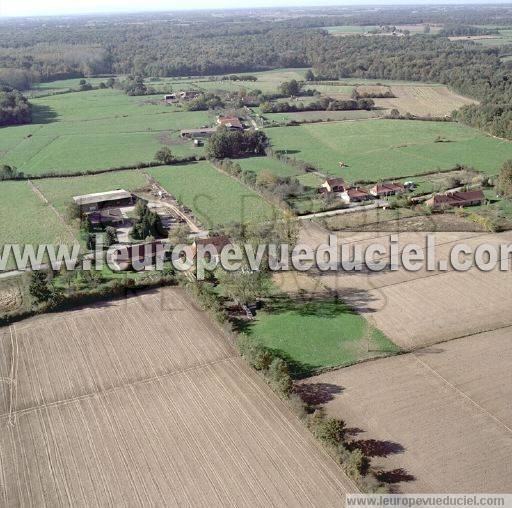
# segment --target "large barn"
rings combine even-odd
[[[112,207],[129,206],[135,203],[135,197],[129,192],[122,189],[112,191],[96,193],[78,196],[74,196],[73,199],[74,203],[80,207],[81,212],[91,212],[100,210],[105,208]]]

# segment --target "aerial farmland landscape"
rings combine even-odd
[[[236,8],[221,0],[176,8],[151,0],[147,4],[91,1],[65,7],[57,2],[0,6],[0,506],[369,506],[512,506],[512,6],[507,4],[330,5],[278,2],[271,7],[243,2]]]

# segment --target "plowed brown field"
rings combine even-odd
[[[378,107],[389,109],[397,108],[401,114],[409,113],[420,116],[439,116],[450,115],[451,112],[467,104],[474,104],[476,101],[452,92],[448,87],[444,86],[420,85],[416,86],[406,85],[394,85],[390,87],[396,98],[373,99]]]
[[[512,385],[512,328],[508,328],[462,338],[401,356],[377,360],[327,373],[304,381],[306,392],[323,393],[327,413],[343,418],[353,431],[353,439],[373,457],[372,463],[381,469],[383,478],[387,478],[399,492],[511,492],[512,488]]]
[[[357,272],[326,272],[317,274],[317,280],[338,294],[379,328],[394,342],[404,348],[415,348],[479,332],[486,331],[512,324],[512,271],[502,272],[498,270],[483,272],[475,267],[466,272],[456,272],[452,269],[428,271],[425,267],[418,271],[407,271],[400,265],[397,271],[386,269],[380,272],[364,270]],[[434,233],[437,259],[449,259],[449,252],[457,243],[465,243],[474,249],[485,242],[495,246],[512,243],[512,232],[497,234],[463,232],[459,233]],[[345,243],[366,247],[374,242],[389,246],[390,233],[345,233],[336,235]],[[309,225],[303,229],[301,240],[314,246],[327,241],[328,232],[314,225]],[[409,243],[415,243],[422,247],[426,245],[426,233],[399,233],[399,244],[401,248]]]
[[[0,506],[103,506],[107,505],[188,506],[340,506],[344,492],[354,490],[353,485],[263,381],[238,358],[216,326],[177,289],[169,289],[85,309],[28,320],[0,330]]]

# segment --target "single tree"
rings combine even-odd
[[[156,152],[155,156],[155,160],[160,163],[168,165],[173,163],[175,159],[170,149],[166,146],[164,146]]]
[[[31,296],[35,299],[37,303],[48,302],[51,298],[53,293],[49,283],[47,274],[43,271],[33,271],[31,275],[29,287],[29,292]]]
[[[498,177],[496,186],[499,193],[506,198],[512,198],[512,159],[511,159],[504,162],[501,169]]]
[[[118,242],[117,231],[114,227],[110,226],[107,226],[105,230],[105,243],[107,247],[111,247],[110,246],[115,244]]]

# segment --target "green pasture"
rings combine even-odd
[[[50,96],[31,100],[34,107],[34,124],[0,129],[0,162],[15,165],[19,170],[31,175],[38,175],[52,171],[64,174],[84,170],[96,170],[151,161],[156,151],[163,145],[168,145],[176,156],[202,155],[204,149],[195,147],[191,142],[180,139],[179,134],[180,129],[200,127],[214,122],[214,114],[207,112],[188,112],[180,110],[177,106],[166,105],[159,96],[131,97],[120,91],[107,89]]]
[[[282,113],[277,113],[263,114],[264,118],[269,121],[278,123],[294,121],[298,122],[319,121],[317,120],[328,121],[357,120],[382,117],[386,110],[373,110],[369,111],[363,110],[348,110],[346,111],[309,111]]]
[[[136,170],[105,173],[100,174],[74,177],[56,178],[42,179],[33,181],[34,185],[41,191],[46,198],[60,213],[65,214],[67,206],[71,201],[73,196],[123,189],[130,191],[146,186],[148,182],[147,176],[143,172]]]
[[[231,73],[239,76],[248,75],[256,76],[258,81],[238,81],[222,80],[220,76],[177,78],[160,78],[157,80],[148,80],[147,84],[158,90],[175,91],[194,89],[209,92],[213,92],[217,90],[226,91],[232,91],[258,89],[266,93],[277,92],[279,86],[282,82],[292,80],[290,79],[304,80],[307,68],[288,68],[260,72],[240,73]]]
[[[265,305],[264,309],[258,312],[256,318],[248,327],[246,331],[275,353],[289,362],[295,377],[308,376],[324,369],[351,364],[363,359],[395,353],[399,349],[383,333],[369,325],[367,321],[340,301],[328,299],[305,302],[298,302],[283,296],[273,299]]]
[[[29,244],[37,245],[42,244],[70,244],[76,239],[68,227],[60,221],[56,214],[32,191],[26,182],[0,182],[0,251],[5,244],[18,244],[22,245]],[[7,270],[15,267],[11,258],[7,265]]]
[[[284,163],[276,159],[268,157],[250,157],[233,161],[241,165],[242,170],[252,171],[258,174],[265,170],[277,176],[282,177],[295,176],[300,174],[299,170],[290,165]]]
[[[154,168],[148,171],[176,199],[192,210],[205,227],[211,228],[216,226],[239,222],[245,223],[272,219],[280,213],[259,195],[236,180],[222,173],[206,161],[195,163]]]
[[[350,181],[362,180],[373,181],[389,178],[410,176],[440,170],[447,170],[458,164],[471,166],[480,171],[490,174],[496,174],[504,161],[510,157],[512,152],[512,143],[490,137],[477,130],[455,123],[444,122],[389,120],[363,120],[351,122],[337,122],[306,124],[294,127],[270,128],[266,130],[274,149],[307,162],[327,173],[344,177]],[[339,168],[339,161],[344,161],[349,167]],[[435,142],[440,138],[445,142]]]

